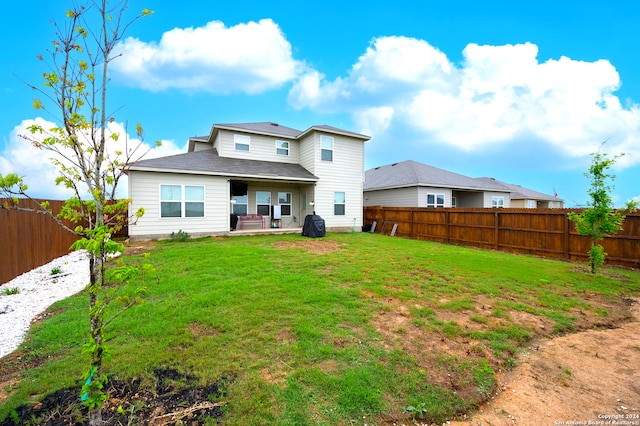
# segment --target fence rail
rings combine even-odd
[[[68,254],[70,246],[77,240],[77,236],[63,229],[51,217],[39,213],[0,209],[0,285],[9,281],[19,275],[45,264],[58,257]],[[57,200],[49,201],[49,207],[54,214],[58,214],[65,202]],[[19,206],[26,208],[36,208],[35,204],[25,199],[19,199]],[[118,236],[126,236],[128,231],[125,226]],[[72,228],[76,226],[68,222],[64,222]],[[6,201],[0,198],[0,203]]]
[[[590,238],[577,234],[574,224],[568,218],[567,212],[580,212],[580,209],[497,209],[475,208],[431,208],[385,207],[364,207],[364,223],[369,225],[376,221],[378,231],[384,223],[387,235],[393,227],[387,225],[396,224],[395,235],[399,237],[478,247],[569,260],[587,260],[590,247]],[[632,268],[640,267],[640,213],[627,213],[622,232],[604,239],[601,243],[608,254],[607,263]]]

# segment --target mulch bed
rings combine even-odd
[[[214,383],[199,387],[194,385],[197,381],[196,377],[182,374],[173,369],[155,369],[153,373],[157,382],[152,388],[143,387],[140,378],[125,382],[117,379],[108,380],[107,389],[109,399],[103,408],[103,425],[202,425],[205,420],[221,422],[224,414],[225,402],[221,400],[224,396],[226,386],[234,381],[235,377],[223,376]],[[35,425],[87,425],[88,411],[81,403],[79,397],[81,387],[78,387],[63,389],[47,396],[39,403],[19,406],[13,415],[1,422],[0,426]]]

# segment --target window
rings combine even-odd
[[[160,185],[160,218],[204,217],[204,186]]]
[[[278,195],[278,203],[281,207],[281,214],[284,216],[290,216],[291,214],[291,200],[292,198],[291,193],[285,192],[279,192]]]
[[[333,161],[334,138],[329,136],[321,136],[321,160],[324,161],[329,161],[329,162]]]
[[[289,142],[276,140],[275,142],[276,146],[276,153],[277,155],[288,156],[289,154]]]
[[[492,207],[495,208],[500,208],[504,207],[504,196],[492,196]]]
[[[536,205],[536,201],[534,200],[527,200],[527,207],[530,208],[534,208],[538,207]]]
[[[445,198],[444,194],[440,193],[428,193],[427,196],[427,207],[445,207]]]
[[[237,215],[247,214],[248,210],[248,197],[247,195],[244,195],[240,196],[233,196],[231,200],[235,200],[235,203],[233,205],[233,213]]]
[[[270,216],[271,198],[271,192],[257,191],[256,194],[256,213],[265,216]]]
[[[160,187],[161,195],[160,193],[161,209],[161,217],[181,217],[181,211],[182,189],[181,185],[161,185]]]
[[[250,136],[244,135],[234,135],[234,142],[235,150],[240,151],[249,151],[250,149]]]
[[[451,204],[452,207],[457,207],[457,197],[452,197]]]
[[[184,186],[184,194],[185,204],[184,213],[185,217],[204,217],[204,186]]]
[[[345,192],[335,192],[334,195],[334,215],[339,216],[343,216],[346,214],[345,209],[346,211],[346,207]]]

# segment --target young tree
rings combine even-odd
[[[623,154],[609,158],[607,154],[599,151],[591,154],[592,163],[585,175],[591,182],[591,186],[588,192],[590,198],[587,203],[588,207],[579,214],[572,212],[568,213],[569,219],[574,222],[578,233],[591,237],[591,248],[589,252],[590,266],[591,273],[595,273],[604,263],[607,254],[602,246],[596,243],[605,237],[621,231],[625,216],[621,211],[613,209],[613,202],[610,194],[613,188],[614,175],[607,172]],[[625,210],[634,211],[638,204],[633,201],[629,201],[625,206]]]
[[[0,176],[0,196],[8,198],[1,207],[34,211],[49,215],[68,230],[78,235],[79,239],[71,248],[87,250],[90,259],[89,316],[91,339],[87,347],[92,359],[83,390],[83,399],[90,409],[90,425],[102,424],[101,408],[106,396],[103,387],[106,379],[103,373],[103,361],[105,353],[104,327],[124,310],[138,302],[137,294],[124,296],[105,286],[107,275],[105,264],[108,256],[122,250],[123,246],[110,238],[127,222],[127,207],[130,200],[117,199],[117,187],[128,163],[135,158],[139,158],[141,144],[131,148],[124,134],[124,149],[112,151],[111,145],[122,145],[121,135],[109,131],[108,127],[114,120],[107,110],[108,67],[118,56],[115,48],[132,22],[153,12],[146,9],[128,21],[124,20],[128,5],[128,0],[88,0],[82,6],[73,1],[73,8],[66,13],[67,19],[63,25],[53,24],[57,35],[48,58],[39,57],[49,68],[44,74],[44,88],[30,86],[43,96],[44,100],[36,99],[33,104],[36,109],[49,113],[60,126],[47,129],[36,123],[29,128],[30,134],[21,136],[37,147],[52,153],[52,162],[60,170],[56,183],[70,189],[74,195],[67,200],[60,214],[55,216],[46,203],[31,199],[22,176],[14,174]],[[16,201],[19,196],[33,200],[37,208],[21,208]],[[131,268],[122,268],[113,275],[117,280],[125,280],[131,276]],[[119,310],[105,311],[114,299],[122,302]],[[143,137],[142,126],[136,125],[136,132],[139,139]],[[144,214],[141,209],[133,215],[133,219]],[[72,230],[63,220],[74,223]]]

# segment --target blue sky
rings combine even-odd
[[[163,140],[163,148],[151,156],[184,152],[189,136],[208,134],[212,124],[268,121],[303,130],[313,125],[326,124],[372,136],[365,146],[365,169],[410,159],[473,177],[488,176],[562,198],[567,206],[585,205],[589,181],[583,175],[594,153],[606,139],[605,152],[626,155],[617,162],[614,198],[617,206],[640,195],[640,98],[640,2],[624,0],[594,1],[397,1],[339,2],[245,1],[241,2],[130,0],[131,11],[151,8],[155,14],[132,25],[121,48],[123,56],[113,63],[110,108],[117,109],[116,122],[134,132],[137,121],[144,125],[147,143]],[[54,175],[45,156],[19,137],[30,120],[53,120],[31,107],[35,94],[22,81],[40,85],[43,65],[36,56],[45,52],[53,38],[52,18],[62,22],[67,2],[60,0],[27,0],[2,5],[5,17],[0,33],[2,62],[0,84],[0,173],[24,174],[35,196],[64,197],[62,190],[53,186]]]

